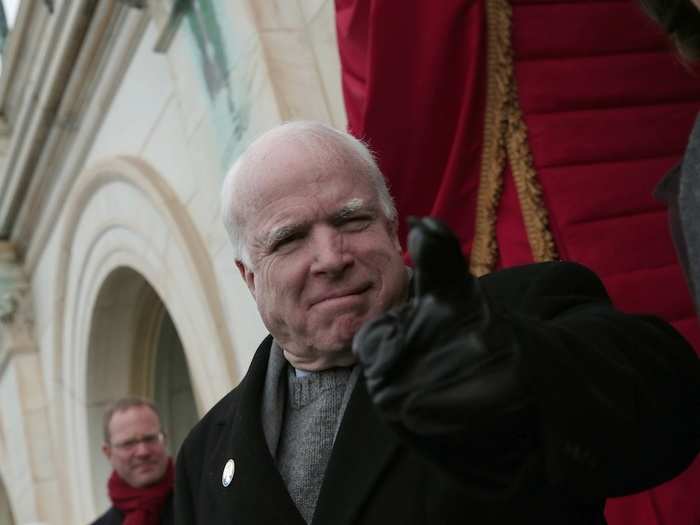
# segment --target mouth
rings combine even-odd
[[[310,306],[313,307],[320,304],[329,303],[340,302],[344,300],[352,300],[362,295],[369,290],[373,286],[369,283],[345,290],[337,291],[324,295],[323,295],[312,301]]]
[[[147,471],[153,470],[157,465],[154,463],[142,463],[134,466],[134,470],[142,472]]]

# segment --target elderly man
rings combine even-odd
[[[113,506],[95,521],[92,525],[118,525],[123,523],[130,525],[168,525],[173,523],[172,499],[174,475],[173,463],[166,450],[165,435],[162,430],[158,410],[151,401],[135,397],[126,397],[115,402],[105,411],[103,424],[104,436],[103,452],[114,469],[108,483],[108,492]]]
[[[669,326],[653,318],[627,316],[613,310],[600,282],[590,271],[571,263],[548,263],[504,270],[478,280],[469,275],[457,241],[443,225],[433,219],[414,220],[408,248],[416,267],[413,274],[404,266],[396,230],[396,211],[382,177],[367,147],[350,136],[317,123],[294,122],[273,129],[254,142],[234,165],[223,186],[223,209],[238,268],[271,335],[261,342],[244,380],[205,416],[186,439],[177,462],[176,523],[297,524],[603,523],[604,498],[640,490],[679,474],[697,454],[700,368],[692,350]]]

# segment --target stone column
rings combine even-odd
[[[17,261],[13,247],[9,242],[0,242],[0,457],[2,461],[2,474],[16,523],[61,523],[64,512],[61,508],[56,472],[52,456],[48,409],[40,360],[33,332],[33,313],[29,283]]]

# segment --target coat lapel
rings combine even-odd
[[[214,513],[221,518],[217,523],[234,523],[238,525],[274,523],[294,525],[306,525],[290,497],[266,445],[260,416],[262,392],[270,349],[270,339],[266,339],[256,354],[249,371],[241,385],[239,399],[227,416],[218,423],[222,426],[221,436],[207,466],[211,494],[215,494],[214,501],[222,511]],[[228,486],[224,487],[222,477],[225,466],[229,459],[234,460],[235,468],[233,478]]]
[[[346,409],[327,468],[312,523],[321,525],[331,523],[338,525],[348,524],[354,521],[363,504],[369,496],[375,484],[393,456],[399,450],[399,441],[379,416],[369,397],[363,378],[360,377]]]

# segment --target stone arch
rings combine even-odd
[[[106,480],[110,470],[108,463],[101,456],[99,444],[103,442],[102,414],[108,403],[125,395],[138,395],[155,400],[160,408],[163,427],[170,439],[170,452],[174,453],[188,430],[196,422],[197,416],[190,379],[179,334],[164,303],[145,278],[133,269],[124,266],[114,269],[101,285],[92,314],[87,361],[87,383],[86,387],[88,440],[91,445],[91,472],[93,480],[93,498],[100,509],[108,506],[103,483],[96,480]],[[173,413],[171,402],[177,402],[177,412]]]
[[[62,400],[56,423],[59,433],[58,446],[65,451],[66,470],[63,482],[72,487],[73,508],[77,510],[76,521],[90,520],[96,510],[79,497],[90,492],[103,481],[94,479],[95,444],[94,421],[107,400],[95,396],[100,390],[90,383],[89,354],[100,334],[92,330],[96,306],[105,307],[109,304],[97,301],[102,293],[130,271],[141,276],[147,294],[149,289],[164,303],[182,342],[192,381],[197,410],[201,413],[228,390],[237,376],[214,269],[205,244],[177,195],[147,163],[131,157],[118,157],[100,163],[79,176],[67,200],[56,282],[56,318],[53,335],[55,371]],[[140,280],[134,278],[126,284],[138,288]],[[131,388],[130,384],[116,384],[113,388]],[[139,381],[128,371],[129,381]]]

